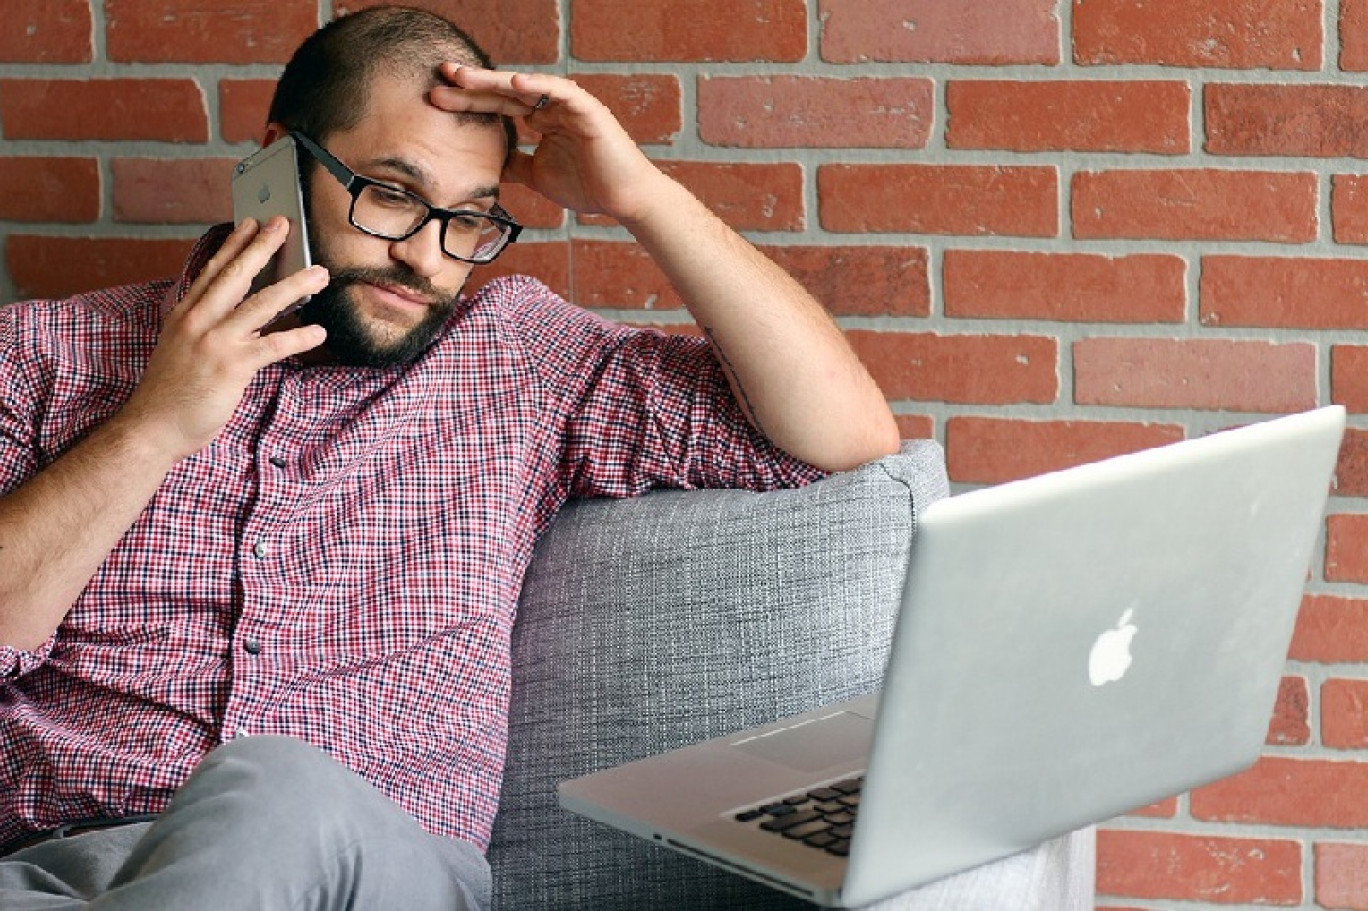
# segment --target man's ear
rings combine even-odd
[[[281,124],[276,122],[271,122],[267,124],[262,143],[263,148],[268,146],[284,136],[288,134],[288,128]]]

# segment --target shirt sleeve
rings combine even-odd
[[[708,343],[698,336],[619,326],[564,301],[536,281],[523,278],[516,310],[522,335],[533,348],[530,354],[562,424],[563,464],[572,496],[634,496],[654,487],[693,488],[723,487],[756,490],[801,486],[825,474],[775,447],[746,420]]]
[[[32,369],[29,356],[21,342],[20,318],[22,305],[12,304],[0,307],[0,388],[5,391],[0,397],[0,497],[15,488],[37,470],[36,449],[38,404],[33,390]]]
[[[36,425],[38,410],[27,353],[20,341],[20,305],[0,306],[0,388],[6,391],[0,398],[0,497],[16,488],[36,471]],[[15,678],[36,669],[45,661],[52,648],[55,637],[51,637],[36,650],[21,650],[0,644],[0,681]]]
[[[55,643],[56,637],[55,633],[35,650],[23,650],[0,644],[0,683],[17,678],[33,671],[45,663]]]

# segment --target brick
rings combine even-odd
[[[895,414],[895,420],[902,439],[906,440],[915,439],[930,439],[934,437],[934,421],[930,416],[910,414]]]
[[[1154,818],[1173,818],[1177,816],[1179,799],[1174,796],[1132,811],[1126,815],[1132,816]]]
[[[574,0],[570,30],[571,54],[581,60],[643,62],[749,62],[756,61],[797,62],[806,56],[808,15],[805,0],[738,0],[725,6],[694,1],[683,5],[675,0]]]
[[[112,160],[114,220],[120,222],[158,224],[209,224],[233,220],[231,197],[231,177],[235,159],[216,158],[175,160],[138,158],[121,158]]]
[[[1097,893],[1145,899],[1191,900],[1228,904],[1254,903],[1296,906],[1302,899],[1301,875],[1302,851],[1300,844],[1292,840],[1188,835],[1153,831],[1120,831],[1103,829],[1098,832]]]
[[[111,61],[142,63],[286,63],[297,46],[319,26],[316,0],[235,0],[231,3],[207,4],[201,0],[105,0],[106,52]]]
[[[1280,684],[1265,743],[1283,746],[1308,744],[1310,740],[1310,698],[1308,682],[1304,677],[1285,677]]]
[[[819,16],[822,23],[821,59],[833,63],[898,62],[1009,65],[1014,64],[1056,64],[1060,62],[1060,29],[1055,0],[998,0],[992,3],[947,3],[942,0],[819,0]]]
[[[1368,583],[1368,514],[1337,514],[1327,517],[1327,536],[1325,552],[1325,578],[1332,582],[1351,582]]]
[[[1005,336],[945,335],[929,333],[881,332],[853,328],[846,333],[848,340],[888,398],[973,404],[1054,403],[1058,396],[1058,341],[1052,338],[1025,335]]]
[[[1368,431],[1351,427],[1346,429],[1341,445],[1333,487],[1334,492],[1342,496],[1364,497],[1368,495]]]
[[[1344,405],[1350,413],[1368,413],[1368,346],[1334,345],[1331,351],[1331,393],[1333,402]]]
[[[947,86],[947,147],[961,149],[999,149],[1023,152],[1053,151],[1142,152],[1169,155],[1185,154],[1190,151],[1190,91],[1186,83],[1173,81],[1055,81],[953,80]]]
[[[1368,705],[1368,680],[1333,678],[1324,682],[1321,687],[1321,739],[1325,746],[1334,749],[1356,750],[1368,748],[1368,714],[1364,713]]]
[[[1074,62],[1083,65],[1149,64],[1184,67],[1318,71],[1322,60],[1321,0],[1288,0],[1271,4],[1263,0],[1073,0]]]
[[[1368,71],[1368,0],[1341,0],[1340,5],[1339,33],[1340,47],[1339,68],[1346,71]]]
[[[682,307],[682,301],[667,279],[644,249],[633,243],[576,240],[572,244],[573,283],[576,303],[583,307],[598,308],[650,310],[676,310]]]
[[[474,267],[467,282],[466,292],[473,293],[493,279],[513,275],[531,275],[542,281],[553,291],[567,299],[571,299],[570,262],[569,245],[563,242],[524,243],[519,242],[509,247],[492,263]]]
[[[1264,756],[1249,770],[1192,791],[1189,799],[1193,818],[1213,822],[1246,823],[1317,828],[1362,828],[1368,821],[1368,763]]]
[[[1278,344],[1253,340],[1130,338],[1087,338],[1074,343],[1075,397],[1078,404],[1149,408],[1183,408],[1264,413],[1288,413],[1310,409],[1316,405],[1316,347],[1309,343]]]
[[[817,300],[836,315],[859,315],[928,316],[930,304],[926,250],[919,248],[868,247],[785,247],[767,246],[760,249],[807,288]],[[574,284],[579,304],[592,308],[674,310],[683,306],[680,297],[645,250],[633,243],[588,241],[576,241],[573,246]]]
[[[193,243],[193,239],[140,239],[101,237],[57,237],[26,235],[11,235],[6,242],[6,262],[17,293],[22,298],[61,298],[80,292],[145,281],[176,274],[181,270]]]
[[[486,52],[497,66],[507,67],[511,64],[551,64],[559,61],[562,23],[557,0],[406,0],[405,4],[434,12],[461,26]],[[337,0],[334,5],[338,15],[378,5],[387,5],[393,0]]]
[[[1205,89],[1206,152],[1218,155],[1312,157],[1368,157],[1368,87],[1341,85],[1280,85],[1208,84]]]
[[[100,215],[101,195],[98,162],[92,158],[65,157],[61,158],[14,157],[0,159],[0,221],[86,223],[95,221]]]
[[[1333,237],[1336,242],[1346,244],[1368,244],[1368,178],[1361,175],[1340,174],[1332,176],[1331,207]]]
[[[572,74],[573,80],[603,102],[614,114],[636,143],[647,145],[672,143],[678,139],[682,128],[682,98],[679,80],[675,75],[654,74],[620,75],[616,74]]]
[[[1057,170],[1051,166],[993,166],[886,164],[840,165],[819,166],[817,177],[820,220],[824,229],[834,232],[902,232],[983,236],[988,235],[1051,237],[1059,234],[1059,191]]]
[[[1309,593],[1304,595],[1288,657],[1294,661],[1329,663],[1368,663],[1368,600]]]
[[[796,279],[833,314],[844,316],[885,316],[926,317],[930,315],[931,297],[928,273],[928,253],[925,248],[909,246],[821,246],[763,246],[762,251]]]
[[[1368,316],[1362,302],[1368,287],[1368,262],[1359,260],[1212,255],[1203,259],[1199,290],[1201,324],[1208,326],[1250,326],[1268,328],[1344,329],[1368,327]]]
[[[1075,237],[1189,240],[1231,240],[1306,243],[1316,239],[1318,179],[1313,173],[1226,171],[1205,169],[1176,170],[1124,170],[1079,173],[1074,176],[1072,214]]]
[[[275,80],[255,79],[223,79],[218,83],[220,114],[220,134],[226,142],[249,142],[260,143],[264,139],[270,105],[276,85]]]
[[[56,64],[83,63],[93,60],[93,22],[89,0],[7,0],[4,13],[0,18],[0,63],[33,63]]]
[[[1314,884],[1316,905],[1322,908],[1347,909],[1368,908],[1368,844],[1322,842],[1313,845],[1315,877]]]
[[[735,230],[778,231],[801,231],[805,226],[802,167],[795,163],[728,163],[673,161],[657,161],[661,170],[681,183],[701,199],[714,213]]]
[[[755,148],[923,148],[927,145],[934,116],[934,90],[930,78],[865,78],[847,79],[801,76],[699,78],[698,87],[698,127],[702,141],[715,146]]]
[[[947,317],[1014,318],[1080,322],[1136,323],[1183,322],[1186,310],[1186,262],[1180,257],[1167,254],[1139,254],[1124,256],[1078,253],[1045,253],[1010,251],[946,250],[943,260],[943,297]]]
[[[563,227],[566,217],[566,210],[535,191],[517,183],[507,182],[500,186],[500,204],[521,224],[528,228],[549,229]]]
[[[72,140],[157,140],[175,142],[205,142],[208,138],[208,118],[203,94],[196,83],[187,79],[125,79],[0,80],[0,122],[4,123],[5,139]]]
[[[1035,421],[973,416],[955,416],[948,420],[946,426],[947,467],[951,480],[960,483],[995,484],[1041,474],[1182,440],[1185,433],[1180,425],[1089,421]]]

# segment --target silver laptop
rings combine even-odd
[[[1238,771],[1256,760],[1264,740],[1329,490],[1345,421],[1343,408],[1330,407],[937,501],[921,513],[881,693],[561,783],[558,794],[563,807],[823,905],[857,906],[1000,857]]]

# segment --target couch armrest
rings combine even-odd
[[[501,809],[489,855],[496,882],[496,908],[792,908],[805,906],[774,891],[566,813],[555,804],[558,781],[666,749],[740,729],[878,688],[918,507],[948,493],[942,451],[933,441],[909,441],[901,453],[803,488],[759,494],[739,491],[658,491],[638,499],[581,501],[568,505],[539,544],[524,587],[514,638],[514,684],[509,755]]]

